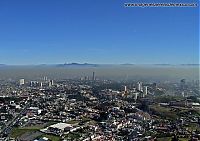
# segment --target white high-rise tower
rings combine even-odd
[[[20,79],[19,82],[20,85],[24,85],[25,83],[25,79]]]
[[[138,82],[136,88],[138,91],[142,91],[142,82]]]

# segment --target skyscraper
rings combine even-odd
[[[92,77],[93,82],[95,79],[95,72],[93,72]]]
[[[50,81],[48,83],[49,88],[50,87],[52,86],[52,85]]]
[[[148,93],[148,88],[149,87],[145,86],[143,88],[143,94],[145,97]]]
[[[24,85],[25,84],[25,80],[24,79],[20,79],[19,82],[20,85]]]
[[[43,83],[41,81],[40,83],[40,87],[42,88],[43,87]]]
[[[127,92],[127,86],[124,86],[124,91]]]
[[[142,91],[142,82],[138,82],[136,86],[136,88],[138,91]]]
[[[47,76],[44,76],[43,79],[43,81],[47,81],[48,80]]]

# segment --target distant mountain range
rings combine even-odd
[[[199,66],[200,64],[132,64],[128,63],[122,64],[96,64],[82,63],[84,64],[78,63],[66,63],[68,64],[64,63],[66,64],[57,64],[56,66],[62,67],[69,66],[81,66],[94,67],[103,66],[107,66],[111,65],[114,66],[119,65],[117,66],[121,65],[126,66],[141,65],[149,65],[164,66]]]
[[[0,64],[0,66],[7,66],[4,64]]]
[[[82,63],[84,64],[76,63],[67,63],[63,64],[58,64],[55,66],[60,67],[77,67],[75,66],[80,67],[98,67],[99,65],[100,64],[96,64]]]

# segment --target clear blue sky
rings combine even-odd
[[[188,63],[199,63],[199,17],[199,7],[195,8],[124,8],[124,2],[138,2],[131,0],[53,0],[0,0],[0,63],[5,64],[49,64],[71,62],[86,63],[114,64],[125,63],[143,64],[162,63],[169,63],[173,64]],[[173,2],[199,2],[196,0],[173,0]],[[154,2],[167,2],[167,0],[159,1]],[[148,0],[141,2],[152,2]]]

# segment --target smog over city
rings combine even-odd
[[[126,1],[120,0],[111,1],[105,0],[78,0],[74,1],[60,0],[0,0],[0,141],[200,141],[200,86],[199,31],[199,0],[175,0],[171,1],[133,0]]]
[[[176,82],[183,78],[185,78],[189,80],[193,80],[199,77],[199,66],[197,65],[143,65],[123,64],[119,65],[113,64],[105,64],[107,65],[99,64],[88,64],[90,65],[83,64],[79,65],[75,64],[70,64],[65,65],[65,64],[61,65],[57,64],[58,65],[46,65],[24,66],[4,66],[0,67],[0,78],[3,79],[16,79],[25,78],[30,80],[33,79],[39,79],[43,77],[41,76],[48,76],[49,78],[60,79],[77,79],[81,77],[88,76],[92,76],[92,72],[96,71],[96,75],[100,78],[110,79],[115,80],[131,80],[131,79],[151,81],[174,81]]]

